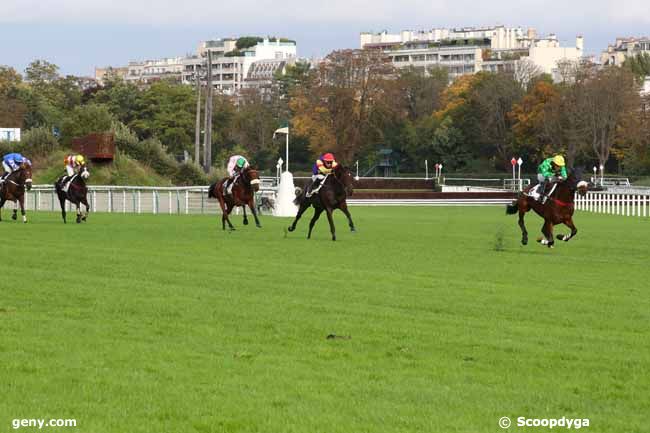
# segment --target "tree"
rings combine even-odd
[[[510,159],[512,151],[512,123],[509,114],[512,110],[514,104],[518,103],[524,95],[523,87],[509,74],[503,73],[479,73],[473,87],[471,100],[476,106],[481,132],[477,146],[485,149],[497,156],[497,166],[504,167]]]
[[[600,71],[591,79],[585,83],[585,102],[584,106],[587,138],[600,165],[604,165],[608,160],[616,138],[617,131],[627,116],[638,113],[641,103],[639,89],[632,73],[625,68],[607,67]]]
[[[62,131],[62,139],[64,144],[69,145],[73,138],[80,137],[93,133],[102,133],[111,131],[115,119],[105,105],[95,104],[89,104],[75,107],[63,123]]]
[[[623,64],[623,66],[632,72],[638,79],[642,81],[646,77],[650,76],[650,54],[646,52],[638,54],[635,56],[628,57]]]
[[[442,93],[449,83],[448,71],[443,68],[432,68],[426,71],[412,67],[400,69],[398,78],[400,87],[404,97],[409,120],[414,121],[425,116],[429,116],[434,112],[441,108],[442,100]]]
[[[45,60],[35,60],[29,64],[25,70],[25,79],[33,85],[38,86],[45,84],[54,82],[55,80],[59,78],[58,70],[59,70],[58,66]]]
[[[341,160],[353,161],[362,151],[383,141],[381,126],[375,122],[382,117],[379,112],[396,113],[395,101],[400,98],[394,70],[388,58],[378,51],[352,50],[331,52],[317,69],[311,71],[307,85],[297,90],[290,103],[290,107],[294,114],[293,125],[295,133],[309,138],[311,151],[316,155],[325,151],[335,151]]]

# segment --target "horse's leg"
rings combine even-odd
[[[0,221],[2,220],[1,218],[1,214],[2,208],[4,205],[6,201],[7,200],[3,197],[1,197],[0,200]]]
[[[12,220],[17,220],[17,215],[19,203],[19,202],[17,199],[13,201],[13,203]]]
[[[308,239],[312,238],[311,237],[312,231],[315,224],[324,210],[323,208],[315,208],[315,211],[313,216],[309,224]]]
[[[225,215],[226,217],[226,221],[231,231],[235,230],[235,228],[232,224],[229,218],[229,216],[235,207],[233,202],[233,205],[227,204],[227,210]]]
[[[522,209],[523,208],[519,207],[519,218],[518,223],[520,227],[522,234],[522,239],[521,241],[522,245],[527,245],[528,241],[528,234],[527,230],[525,226],[524,218],[527,211]]]
[[[346,202],[342,202],[339,207],[339,208],[346,216],[348,220],[351,232],[356,232],[356,230],[353,222]]]
[[[243,210],[243,223],[244,225],[248,225],[248,220],[246,210],[246,205],[244,205],[242,206]]]
[[[306,200],[304,200],[300,205],[299,209],[293,222],[289,228],[288,229],[289,232],[293,232],[295,229],[298,222],[305,211],[310,207],[310,203]]]
[[[261,224],[258,217],[256,208],[255,204],[255,200],[253,196],[249,201],[248,205],[251,210],[252,213],[255,220],[256,226],[256,227],[261,228]],[[244,208],[245,210],[245,205]]]
[[[544,236],[543,238],[539,239],[539,241],[542,245],[546,245],[550,248],[552,248],[554,244],[553,235],[553,224],[550,222],[545,220],[545,221],[542,227],[542,232]]]
[[[90,207],[86,196],[84,196],[83,198],[82,196],[81,202],[85,207],[85,211],[83,215],[82,216],[82,221],[86,221],[87,219],[88,214],[90,210]]]
[[[565,225],[571,229],[571,233],[567,235],[562,235],[558,234],[556,239],[561,240],[567,242],[576,235],[578,231],[572,220],[572,216],[569,216],[564,222]]]
[[[81,216],[82,218],[81,211],[80,203],[78,200],[76,203],[75,201],[76,211],[76,221],[77,223],[81,223]]]
[[[58,193],[58,197],[60,202],[62,218],[63,218],[64,224],[67,223],[66,218],[66,213],[65,206],[66,200],[65,196],[61,193]]]
[[[20,207],[22,218],[23,223],[27,223],[27,219],[25,210],[24,201],[24,195],[22,195],[18,200]]]
[[[326,208],[325,210],[327,214],[328,220],[330,226],[330,230],[332,235],[332,240],[335,241],[336,239],[335,228],[332,214],[333,210],[329,208]]]
[[[227,211],[226,206],[223,195],[219,192],[217,196],[219,203],[220,207],[222,211],[222,230],[225,230],[226,221],[227,217]]]

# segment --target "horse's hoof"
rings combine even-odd
[[[13,214],[11,218],[13,219],[11,220],[17,220],[17,215],[15,214]]]
[[[292,232],[296,229],[295,228],[290,226],[289,228],[288,226],[288,231],[291,232]]]
[[[258,228],[262,228],[262,225],[260,224],[256,224],[257,229]]]
[[[248,220],[244,220],[243,223],[243,225],[248,225],[249,224]]]
[[[352,226],[351,231],[352,233],[356,233],[358,231],[353,227]]]
[[[528,239],[522,239],[521,243],[523,244],[521,245],[527,245],[528,243]]]

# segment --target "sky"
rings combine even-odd
[[[33,59],[44,59],[59,65],[62,74],[93,76],[95,67],[126,65],[129,61],[178,56],[194,53],[200,40],[245,35],[277,35],[297,40],[299,57],[320,57],[335,49],[359,48],[359,32],[387,30],[395,34],[404,29],[416,30],[443,27],[502,25],[511,26],[534,27],[542,34],[556,33],[563,45],[572,46],[578,33],[584,36],[587,54],[597,54],[620,36],[650,36],[650,10],[646,0],[566,0],[562,1],[498,0],[480,1],[458,0],[377,0],[371,1],[349,0],[250,0],[246,1],[190,0],[0,0],[0,65],[9,65],[21,72]]]

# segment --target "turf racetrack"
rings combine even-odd
[[[30,213],[28,225],[5,220],[1,224],[3,281],[0,293],[0,431],[11,431],[12,418],[74,418],[78,427],[46,430],[90,433],[189,432],[387,432],[497,432],[499,417],[590,418],[589,432],[648,432],[650,391],[650,220],[578,213],[578,237],[551,250],[533,242],[542,220],[530,214],[528,220],[532,244],[522,248],[515,216],[506,216],[503,208],[353,208],[359,234],[350,234],[341,213],[337,215],[339,241],[330,241],[325,217],[318,223],[313,240],[305,240],[308,218],[285,238],[289,220],[262,217],[263,229],[242,226],[240,217],[232,218],[238,232],[223,233],[216,216],[148,216],[91,214],[88,223],[63,225],[57,213]],[[509,431],[548,431],[543,428],[513,428]],[[330,333],[344,338],[326,339]]]

